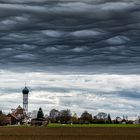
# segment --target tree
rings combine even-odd
[[[3,113],[1,109],[0,111],[0,115],[4,114]]]
[[[116,120],[115,118],[114,123],[119,124],[123,121],[122,120],[121,117],[116,117]]]
[[[92,115],[90,114],[86,111],[84,111],[81,116],[80,119],[82,124],[83,123],[91,123],[92,121]]]
[[[5,125],[5,119],[6,115],[1,112],[3,111],[0,111],[0,126]]]
[[[79,120],[78,122],[78,117],[76,113],[74,113],[74,114],[71,118],[71,122],[74,124],[78,124]]]
[[[44,118],[44,114],[42,110],[42,108],[39,108],[37,115],[37,118]]]
[[[107,123],[110,123],[108,124],[112,123],[111,117],[109,113],[108,115],[107,119]]]
[[[103,112],[99,112],[97,115],[97,119],[101,119],[106,120],[108,115],[107,114]]]
[[[58,110],[54,109],[53,108],[50,112],[49,118],[52,123],[58,123],[59,119],[60,112]]]
[[[107,114],[103,112],[99,112],[96,116],[96,119],[97,123],[102,123],[100,124],[105,123],[106,123],[107,119],[108,119],[108,115]]]
[[[60,117],[59,115],[60,122],[65,124],[70,123],[71,119],[71,111],[69,110],[64,110],[60,111]]]

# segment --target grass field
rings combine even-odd
[[[49,126],[45,127],[34,127],[18,126],[0,127],[0,140],[140,140],[140,126],[138,125],[113,125],[109,126],[111,125],[81,125],[84,127],[80,127],[80,125],[71,125],[73,126],[67,125],[62,125],[50,124]]]
[[[50,124],[46,127],[52,128],[53,127],[131,127],[131,128],[135,127],[139,127],[140,129],[140,125],[138,124],[76,124],[70,125],[72,124],[65,124],[67,125],[63,124]]]

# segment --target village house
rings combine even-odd
[[[27,122],[27,116],[24,109],[20,106],[19,106],[15,109],[11,109],[12,112],[7,115],[7,123],[9,123],[11,125],[16,125],[23,124]]]

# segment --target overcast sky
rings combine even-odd
[[[10,108],[15,107],[19,104],[22,104],[22,97],[21,90],[24,86],[25,80],[31,91],[29,103],[30,103],[30,110],[38,109],[41,105],[46,113],[52,108],[63,109],[69,108],[80,113],[85,110],[87,110],[95,114],[100,111],[109,112],[113,114],[121,115],[125,113],[132,116],[140,115],[140,106],[138,102],[140,99],[140,43],[140,0],[70,0],[0,0],[0,84],[0,107],[7,112],[10,111]]]

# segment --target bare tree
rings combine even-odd
[[[83,123],[91,123],[92,121],[92,114],[91,114],[86,111],[84,111],[81,116],[80,119],[82,124]]]

